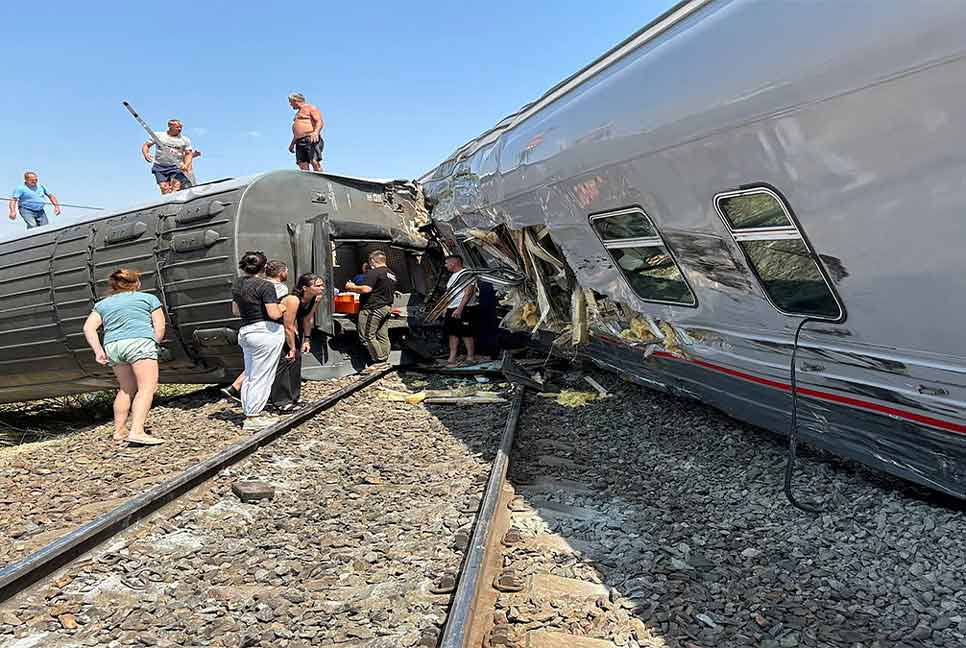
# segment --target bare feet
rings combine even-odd
[[[128,436],[126,431],[115,431],[113,435],[113,440],[118,442],[127,440]]]

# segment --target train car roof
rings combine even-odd
[[[1,244],[67,228],[145,209],[172,204],[182,204],[205,195],[224,192],[250,185],[265,176],[282,173],[313,173],[337,180],[343,180],[352,183],[364,183],[384,186],[394,182],[406,182],[401,180],[377,179],[321,172],[290,170],[274,170],[237,178],[224,178],[198,184],[189,189],[157,197],[152,200],[120,208],[100,212],[91,215],[28,230],[24,232],[0,237]]]
[[[556,84],[535,100],[524,105],[520,109],[498,121],[496,125],[460,146],[450,155],[438,165],[430,169],[419,178],[419,182],[424,183],[432,179],[438,169],[451,162],[457,162],[468,157],[484,146],[491,143],[529,117],[655,38],[714,0],[682,0],[676,4],[580,70]]]

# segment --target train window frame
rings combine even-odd
[[[765,298],[779,313],[791,317],[807,318],[833,322],[842,322],[846,316],[846,310],[842,301],[832,283],[821,259],[808,239],[786,200],[776,189],[766,185],[750,185],[739,189],[720,192],[714,196],[713,202],[714,208],[759,284]],[[778,241],[780,240],[800,241],[804,247],[823,281],[838,310],[838,314],[834,316],[792,311],[780,307],[771,294],[755,263],[741,243],[760,241]],[[769,196],[778,204],[789,224],[785,226],[743,227],[734,227],[721,206],[721,202],[726,199],[763,193]]]
[[[622,280],[634,296],[643,302],[690,308],[697,308],[699,304],[698,298],[675,254],[667,244],[658,227],[643,208],[635,205],[614,210],[590,214],[588,218],[590,228],[607,253],[613,265],[617,270]],[[631,282],[626,270],[620,266],[612,251],[616,249],[639,248],[649,247],[661,247],[670,258],[691,298],[691,302],[664,300],[644,297],[640,295]],[[656,236],[619,239],[606,239],[602,236],[595,225],[595,221],[626,215],[628,214],[639,215],[649,226]]]

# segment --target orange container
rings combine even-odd
[[[354,293],[341,293],[334,296],[334,312],[352,315],[357,315],[360,309],[360,304],[357,297]]]

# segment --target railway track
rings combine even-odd
[[[686,402],[640,391],[638,387],[595,373],[611,396],[578,408],[516,388],[508,404],[417,405],[379,400],[381,390],[424,389],[438,377],[381,375],[332,395],[247,456],[219,470],[149,516],[114,520],[123,528],[59,570],[54,562],[9,586],[21,590],[0,606],[0,646],[251,646],[370,648],[420,647],[643,648],[742,646],[960,646],[966,623],[958,608],[966,600],[960,574],[944,569],[964,556],[963,517],[927,503],[900,499],[893,487],[814,460],[802,461],[803,486],[845,493],[853,505],[834,509],[819,521],[804,518],[784,505],[774,466],[783,456],[783,444],[705,408],[680,409]],[[268,475],[278,488],[275,501],[239,505],[230,488],[237,481]],[[62,562],[84,550],[62,544]]]
[[[225,449],[100,516],[33,553],[0,570],[0,627],[28,611],[50,610],[47,623],[23,624],[12,637],[0,634],[0,645],[100,645],[97,634],[84,635],[84,625],[96,623],[77,601],[91,600],[91,592],[98,592],[97,582],[115,581],[125,590],[145,592],[169,582],[159,560],[134,559],[128,551],[153,533],[145,529],[155,523],[176,536],[185,531],[178,516],[163,522],[170,504],[191,508],[191,503],[182,504],[177,498],[197,499],[199,492],[213,488],[205,482],[232,474],[240,463],[260,448],[275,452],[273,443],[287,433],[318,419],[320,414],[345,402],[352,394],[372,399],[371,385],[386,377],[392,369],[358,380],[279,423]],[[478,477],[479,491],[455,506],[463,512],[459,529],[444,527],[435,531],[456,531],[455,556],[462,556],[462,569],[453,564],[436,566],[431,584],[420,585],[423,606],[429,600],[437,611],[431,622],[416,638],[410,632],[402,645],[468,645],[478,626],[472,616],[480,613],[476,600],[483,590],[488,545],[492,545],[495,518],[504,503],[502,493],[513,436],[523,403],[523,391],[517,389],[499,437],[491,434],[495,455],[487,473]],[[242,645],[275,645],[288,631],[280,627],[272,638],[241,636]],[[357,639],[367,646],[383,645],[359,629],[347,631],[338,644]],[[466,408],[442,406],[437,414],[441,420],[466,418]],[[148,641],[166,645],[165,633],[170,627],[148,635]],[[377,488],[383,480],[366,477],[359,486]],[[358,418],[351,410],[333,414],[341,419]],[[81,586],[89,568],[100,574]],[[464,556],[462,548],[471,529],[473,533]],[[286,466],[295,463],[284,456],[276,461]],[[198,645],[221,645],[198,638]],[[332,582],[333,590],[343,591],[342,583]],[[455,427],[449,422],[439,428],[444,432]],[[454,539],[448,536],[439,540],[450,546]],[[361,494],[357,491],[343,497],[350,500]],[[133,600],[119,605],[137,608]],[[177,637],[173,645],[182,645],[184,637]],[[391,468],[377,464],[377,468],[391,472]],[[389,484],[394,488],[406,488],[405,484]],[[365,518],[374,516],[362,508]],[[483,405],[486,412],[496,405]],[[151,539],[157,547],[165,543]]]
[[[0,570],[0,604],[39,580],[43,579],[78,556],[90,550],[199,484],[227,466],[232,465],[260,447],[271,442],[300,423],[329,408],[351,394],[382,378],[395,369],[388,369],[370,375],[316,402],[239,442],[234,444],[172,478],[157,485],[8,566]]]

